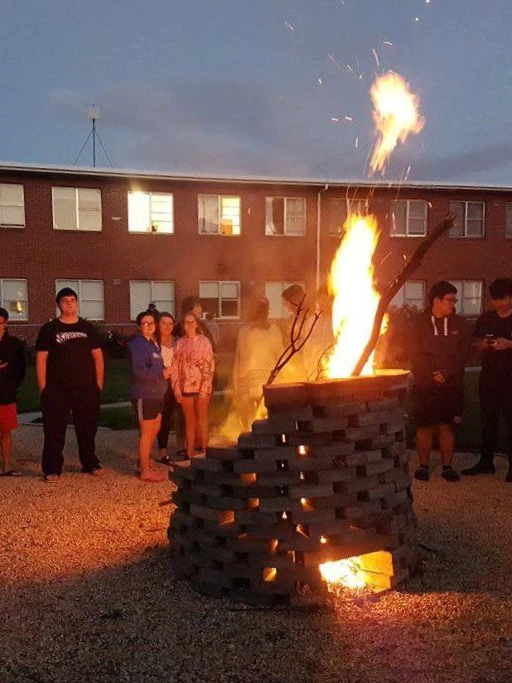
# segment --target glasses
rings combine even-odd
[[[143,322],[141,323],[141,327],[152,326],[156,325],[155,324],[155,322],[153,321],[149,322]]]

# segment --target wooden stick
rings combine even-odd
[[[374,321],[370,338],[363,351],[360,358],[353,371],[351,376],[359,376],[375,348],[380,335],[383,318],[392,300],[410,276],[420,265],[425,255],[441,235],[452,227],[457,217],[452,214],[447,214],[444,220],[433,230],[429,236],[424,239],[409,259],[399,274],[388,286],[385,292],[382,296],[379,302]]]

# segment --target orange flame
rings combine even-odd
[[[364,588],[367,584],[364,573],[360,568],[356,560],[351,558],[342,560],[324,563],[319,568],[322,576],[327,583],[330,591],[335,591],[338,586],[343,586],[352,590],[356,590]]]
[[[384,171],[388,158],[399,142],[404,143],[410,133],[420,133],[426,121],[418,114],[419,98],[411,92],[407,83],[402,77],[397,74],[390,72],[380,76],[374,81],[370,92],[374,108],[373,113],[374,122],[376,127],[376,133],[379,137],[374,149],[370,163],[370,171]]]
[[[373,273],[372,258],[378,237],[376,220],[371,216],[350,215],[345,225],[345,233],[332,264],[329,279],[329,289],[334,296],[333,311],[333,330],[335,341],[333,352],[327,360],[326,373],[329,378],[341,378],[350,376],[359,359],[363,349],[370,338],[376,310],[380,297],[373,284]],[[363,370],[363,374],[372,374],[373,354]]]

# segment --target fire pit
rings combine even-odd
[[[329,590],[382,590],[392,588],[413,574],[419,561],[405,440],[403,403],[407,390],[408,372],[396,371],[354,378],[265,387],[265,401],[270,417],[253,423],[251,432],[240,436],[236,445],[207,449],[206,455],[176,467],[171,477],[178,487],[172,499],[178,507],[172,516],[169,532],[176,575],[190,580],[193,587],[204,594],[237,599],[254,604],[291,604],[304,599],[303,595],[323,595]]]

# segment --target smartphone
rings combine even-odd
[[[497,338],[495,334],[486,334],[485,337],[485,342],[487,346],[494,346],[495,343]]]

